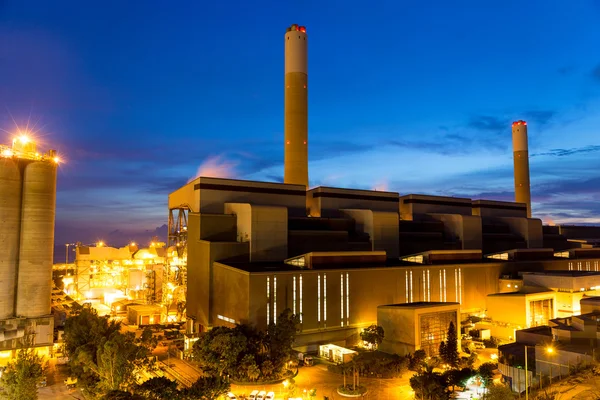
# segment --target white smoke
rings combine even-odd
[[[222,156],[212,156],[205,160],[199,167],[194,177],[189,179],[188,183],[199,177],[228,178],[236,178],[237,174],[236,167],[240,164],[236,161],[227,160]]]

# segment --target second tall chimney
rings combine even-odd
[[[294,24],[287,28],[285,38],[285,59],[284,116],[284,183],[305,185],[308,189],[308,151],[307,76],[307,36],[305,27]]]
[[[531,206],[530,181],[528,151],[527,122],[520,120],[512,123],[512,129],[513,150],[514,166],[515,202],[525,203],[527,207],[527,217],[531,219]]]

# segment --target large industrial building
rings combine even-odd
[[[582,270],[597,271],[600,253],[591,247],[600,230],[588,227],[543,226],[541,219],[531,218],[531,210],[526,121],[517,121],[512,125],[516,202],[485,200],[326,187],[308,188],[307,113],[307,36],[305,27],[292,25],[285,34],[285,88],[284,183],[273,183],[199,177],[169,195],[169,243],[185,249],[187,256],[187,313],[190,331],[201,332],[215,326],[249,322],[264,330],[287,307],[300,316],[301,328],[296,344],[309,348],[322,343],[350,344],[357,341],[360,329],[377,321],[378,306],[410,303],[457,303],[460,315],[486,315],[488,295],[519,290],[520,273],[527,272]],[[421,347],[432,347],[425,335]],[[516,282],[515,287],[506,289],[506,282]],[[537,320],[534,314],[524,323]]]
[[[23,337],[27,335],[42,353],[53,345],[53,334],[54,320],[51,314],[52,265],[53,257],[57,165],[60,160],[53,149],[43,155],[37,152],[36,145],[29,137],[22,135],[13,140],[12,146],[0,146],[0,249],[0,332],[0,358],[8,359]]]

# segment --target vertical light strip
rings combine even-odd
[[[318,291],[317,295],[318,305],[318,322],[322,321],[321,320],[321,277],[319,273],[318,278]]]
[[[297,315],[296,304],[297,296],[296,283],[296,278],[294,275],[293,280],[293,314],[296,315]]]
[[[277,321],[277,281],[276,276],[274,276],[273,281],[273,321],[276,325]]]
[[[300,317],[300,323],[302,323],[303,317],[303,281],[302,274],[300,274],[299,281],[299,292],[300,303],[299,307]]]
[[[455,267],[454,273],[455,271],[455,301],[457,302],[459,301],[458,292],[458,271]]]
[[[349,273],[346,273],[346,325],[348,326],[350,325],[349,318]]]
[[[343,328],[344,324],[344,277],[342,272],[340,275],[340,305],[341,309],[340,318],[340,323]]]
[[[459,295],[459,303],[462,304],[462,269],[460,268],[458,268],[458,277]]]
[[[429,279],[429,270],[427,270],[427,301],[431,301],[431,281]]]
[[[447,284],[446,273],[446,269],[444,269],[443,272],[443,302],[446,302],[447,300]]]
[[[327,315],[327,284],[326,273],[323,273],[323,320],[326,325]]]
[[[410,301],[412,304],[413,300],[413,273],[411,269],[409,276],[410,274],[410,283],[409,281],[410,287]]]
[[[270,277],[267,277],[267,286],[266,290],[267,294],[267,327],[270,323]]]
[[[408,271],[405,271],[405,291],[406,303],[409,303],[409,280]]]
[[[439,270],[439,301],[441,302],[443,301],[443,297],[442,280],[442,270]]]
[[[422,272],[422,285],[423,289],[422,294],[422,301],[427,301],[426,288],[426,272],[424,269]]]

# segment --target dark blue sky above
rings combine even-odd
[[[44,146],[58,148],[67,160],[60,170],[57,212],[57,242],[100,239],[115,230],[133,239],[167,222],[167,195],[199,172],[248,179],[281,181],[283,170],[283,40],[286,27],[295,22],[307,26],[309,44],[309,149],[311,185],[388,189],[394,191],[513,200],[510,122],[516,119],[528,120],[534,215],[560,222],[600,222],[600,52],[600,2],[507,1],[490,4],[478,1],[318,1],[291,2],[271,1],[204,1],[200,2],[108,1],[97,3],[0,0],[0,129],[14,132],[13,118],[22,125],[30,121]],[[0,142],[8,143],[11,135],[0,130]]]

